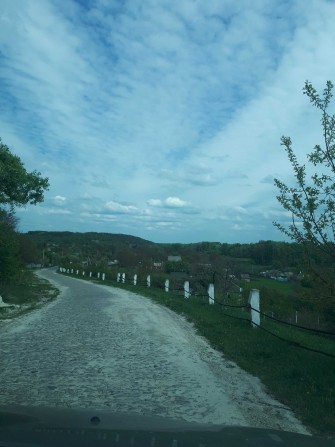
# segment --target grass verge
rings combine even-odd
[[[0,286],[0,294],[2,297],[4,302],[10,306],[0,308],[0,320],[11,319],[32,311],[55,299],[59,295],[59,290],[47,281],[39,277],[32,271],[25,270],[21,272],[16,281],[9,284],[4,284]]]

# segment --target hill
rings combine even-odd
[[[27,237],[37,244],[59,244],[57,245],[66,244],[64,245],[73,244],[95,244],[100,243],[122,245],[135,248],[141,246],[152,246],[156,244],[136,236],[120,234],[89,232],[84,233],[64,231],[63,232],[43,231],[30,231],[26,233]]]

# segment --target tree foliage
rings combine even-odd
[[[329,114],[329,107],[331,103],[333,85],[331,81],[327,81],[325,89],[320,95],[310,82],[306,81],[303,92],[309,99],[313,106],[320,110],[323,135],[322,145],[317,144],[311,153],[307,154],[308,166],[314,171],[310,176],[306,169],[306,165],[300,164],[293,150],[290,137],[283,136],[280,143],[284,148],[293,169],[296,185],[292,187],[285,184],[280,179],[275,179],[275,184],[279,190],[278,200],[284,209],[290,212],[292,218],[290,224],[286,225],[277,222],[273,223],[278,229],[294,241],[302,245],[307,256],[309,266],[315,274],[327,288],[330,295],[334,297],[335,291],[333,276],[333,269],[335,262],[335,135],[335,115]]]
[[[25,168],[22,162],[18,156],[11,153],[10,149],[0,140],[0,204],[4,205],[15,206],[20,206],[28,204],[36,204],[43,201],[44,197],[44,191],[48,189],[49,185],[48,178],[42,178],[40,173],[36,171],[28,172]]]
[[[22,206],[28,204],[36,204],[43,201],[44,197],[44,191],[48,189],[49,183],[48,178],[42,178],[40,173],[36,171],[28,172],[19,157],[11,153],[10,149],[0,140],[0,283],[7,282],[13,278],[25,260],[23,254],[27,257],[27,249],[24,253],[25,241],[17,232],[17,220],[14,210],[14,206]]]
[[[0,222],[0,283],[6,282],[13,278],[17,272],[18,267],[20,266],[19,245],[19,241],[16,232],[7,225]]]

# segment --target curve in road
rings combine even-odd
[[[0,369],[0,398],[2,404],[11,404],[74,408],[108,409],[115,412],[165,416],[196,422],[280,429],[302,433],[308,433],[305,427],[298,421],[290,410],[271,397],[258,379],[248,374],[211,347],[205,339],[197,335],[193,326],[182,317],[142,296],[120,289],[99,285],[76,279],[59,275],[54,270],[44,270],[38,273],[61,289],[61,294],[54,302],[35,312],[12,321],[0,324],[0,348],[1,364],[6,366]]]

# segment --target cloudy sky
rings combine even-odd
[[[293,174],[279,139],[283,135],[291,136],[295,150],[301,161],[322,138],[318,115],[302,92],[305,81],[309,79],[317,89],[323,89],[327,80],[335,81],[335,2],[325,0],[97,0],[0,0],[0,136],[13,152],[19,155],[29,170],[36,169],[49,178],[51,186],[43,204],[17,210],[21,230],[97,231],[131,234],[158,242],[194,242],[198,241],[253,242],[263,239],[282,240],[282,236],[272,225],[273,220],[284,222],[289,219],[276,200],[275,176],[290,183]]]

